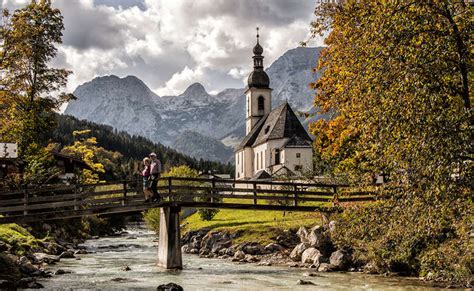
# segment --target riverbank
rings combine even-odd
[[[79,246],[86,248],[87,254],[77,255],[82,260],[68,259],[62,260],[55,265],[48,266],[46,270],[53,273],[60,269],[68,273],[39,280],[46,289],[64,290],[79,289],[129,289],[156,290],[157,286],[173,282],[181,286],[187,291],[200,290],[335,290],[359,289],[384,290],[402,290],[408,288],[412,290],[426,290],[426,284],[412,278],[397,278],[357,273],[344,273],[340,272],[326,273],[321,273],[316,276],[308,276],[313,272],[308,269],[279,266],[261,266],[255,263],[243,263],[199,257],[195,255],[183,254],[184,270],[166,270],[156,266],[157,254],[157,236],[151,231],[146,230],[141,226],[134,225],[128,227],[122,235],[115,237],[106,237],[87,240]],[[305,282],[311,282],[306,285],[299,285]]]
[[[73,259],[80,260],[77,255],[87,253],[81,245],[87,238],[96,237],[97,234],[106,235],[119,235],[121,227],[119,223],[112,223],[102,219],[90,217],[91,218],[80,220],[69,220],[58,223],[48,223],[34,224],[22,226],[13,223],[0,225],[0,289],[7,289],[24,288],[35,289],[44,287],[37,281],[43,278],[50,278],[56,274],[46,270],[50,265],[54,265],[64,259]]]
[[[363,261],[353,256],[351,247],[338,248],[332,240],[332,234],[337,230],[337,224],[334,220],[323,225],[321,214],[286,213],[284,217],[281,212],[269,212],[246,210],[229,212],[231,211],[221,210],[212,221],[201,221],[197,215],[192,215],[183,221],[184,234],[181,241],[183,253],[197,255],[202,258],[215,258],[229,260],[240,263],[252,263],[265,266],[282,266],[302,269],[316,276],[329,272],[351,272],[367,274],[379,274],[392,277],[405,277],[406,273],[382,272],[370,261]],[[437,282],[423,278],[417,279],[437,287],[454,287],[448,282]]]

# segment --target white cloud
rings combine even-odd
[[[182,71],[174,74],[171,79],[166,82],[165,86],[157,89],[154,91],[160,96],[177,95],[183,92],[182,88],[185,88],[191,84],[197,82],[202,82],[205,80],[203,79],[204,75],[203,71],[200,66],[193,70],[186,66]]]
[[[237,1],[221,0],[119,0],[53,0],[53,5],[61,9],[65,22],[64,43],[60,46],[58,57],[52,63],[58,67],[65,67],[74,71],[68,86],[70,90],[98,75],[111,74],[122,76],[133,74],[143,80],[160,95],[179,94],[194,82],[201,82],[209,91],[216,92],[228,87],[244,87],[243,81],[252,67],[252,48],[255,43],[255,26],[261,27],[261,43],[264,48],[265,66],[269,66],[273,61],[287,50],[296,47],[300,41],[307,38],[314,5],[314,0],[241,0]],[[18,6],[19,1],[3,0],[3,4],[14,8]]]

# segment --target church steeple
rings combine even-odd
[[[254,57],[253,55],[254,65],[254,69],[263,69],[263,57],[264,59],[263,55],[262,57],[263,49],[259,43],[259,29],[257,26],[257,43],[253,49]]]
[[[260,119],[271,111],[271,97],[270,80],[263,68],[263,49],[259,42],[259,30],[257,27],[257,42],[253,49],[253,57],[254,68],[248,78],[248,89],[246,92],[246,134],[249,134],[252,129]]]
[[[248,87],[251,88],[253,87],[258,88],[269,88],[270,81],[268,76],[263,69],[263,49],[259,42],[259,29],[257,26],[257,42],[253,49],[254,56],[252,57],[254,62],[254,70],[250,74],[248,78]]]

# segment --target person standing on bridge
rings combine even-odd
[[[143,159],[143,162],[144,168],[142,172],[139,172],[139,175],[142,176],[143,180],[143,191],[145,198],[145,202],[149,202],[152,198],[153,195],[150,184],[151,184],[150,175],[151,177],[151,162],[150,158],[147,157]]]
[[[152,202],[159,202],[160,198],[157,189],[158,179],[160,178],[161,174],[161,163],[156,154],[155,153],[151,153],[150,155],[151,163],[150,173],[151,187],[153,194],[152,199],[151,197]]]

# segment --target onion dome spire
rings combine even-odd
[[[253,72],[251,72],[248,78],[248,84],[249,88],[253,87],[260,88],[269,88],[269,77],[263,69],[263,49],[259,42],[259,29],[257,26],[257,42],[253,49],[254,57],[253,55],[254,68]]]

